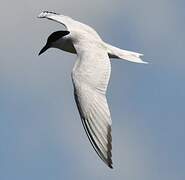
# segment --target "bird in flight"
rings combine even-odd
[[[110,58],[116,59],[123,59],[131,62],[140,63],[146,63],[141,58],[142,54],[130,51],[120,49],[109,44],[103,41],[96,31],[91,27],[73,19],[67,16],[62,15],[54,12],[43,11],[37,18],[46,18],[57,22],[63,25],[67,29],[64,31],[58,31],[54,32],[48,37],[46,45],[43,47],[39,53],[39,55],[43,53],[50,48],[57,48],[77,55],[77,59],[73,68],[71,75],[74,88],[74,95],[76,103],[81,119],[84,128],[90,142],[94,149],[98,155],[104,162],[108,167],[113,168],[112,163],[112,146],[111,125],[112,121],[106,97],[106,92],[110,76],[111,71],[111,67]]]

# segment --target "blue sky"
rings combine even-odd
[[[185,15],[184,9],[185,3],[181,1],[164,0],[148,1],[144,0],[136,1],[132,0],[114,1],[99,0],[90,1],[80,0],[75,2],[71,0],[37,1],[27,2],[20,0],[14,2],[3,2],[1,13],[0,54],[0,132],[0,180],[7,180],[39,180],[80,179],[151,180],[161,179],[166,180],[185,180],[185,110],[185,64],[184,57],[185,27],[184,23]],[[112,59],[112,73],[107,95],[111,111],[113,123],[113,157],[114,169],[110,170],[104,165],[92,149],[83,129],[73,97],[73,92],[71,78],[71,70],[75,61],[75,56],[52,48],[40,57],[36,56],[50,33],[63,28],[60,24],[35,18],[42,10],[50,10],[71,16],[94,27],[105,41],[122,48],[145,53],[144,60],[150,63],[146,65],[136,64]]]

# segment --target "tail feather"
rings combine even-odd
[[[105,44],[107,48],[109,57],[111,58],[115,58],[122,59],[132,62],[139,63],[147,64],[149,63],[144,61],[140,58],[144,55],[139,53],[134,52],[121,49],[113,46],[106,43]]]

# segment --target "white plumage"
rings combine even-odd
[[[63,32],[54,33],[49,37],[46,45],[39,54],[43,53],[46,50],[50,47],[54,47],[73,53],[77,54],[77,59],[75,63],[74,67],[72,71],[72,79],[74,87],[74,93],[75,99],[81,118],[83,126],[90,141],[93,147],[101,159],[112,169],[112,158],[111,149],[112,151],[111,123],[112,123],[109,109],[106,98],[106,92],[110,76],[111,69],[110,58],[115,58],[124,59],[132,62],[141,63],[147,63],[140,59],[141,54],[133,52],[120,49],[110,45],[106,43],[102,40],[94,29],[69,17],[57,14],[52,12],[44,11],[37,17],[53,20],[62,24],[66,27],[67,31]]]

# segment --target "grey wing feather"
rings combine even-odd
[[[90,142],[100,158],[111,168],[112,168],[112,155],[111,151],[112,149],[111,124],[108,122],[111,122],[110,118],[110,114],[106,100],[106,96],[97,92],[96,93],[88,91],[87,90],[82,92],[84,97],[85,96],[91,96],[88,101],[84,101],[82,96],[80,96],[81,92],[75,89],[74,94],[76,103],[81,117],[82,123],[87,135]],[[83,103],[86,102],[88,103]]]

